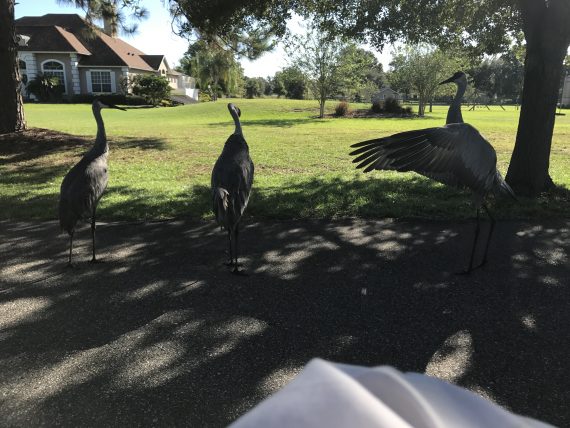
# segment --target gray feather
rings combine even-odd
[[[364,168],[364,172],[368,172],[374,169],[383,170],[393,170],[402,172],[413,171],[440,182],[451,186],[468,188],[480,196],[485,196],[495,185],[497,173],[496,166],[496,155],[494,149],[481,135],[478,131],[469,124],[461,123],[400,133],[387,137],[366,141],[352,146],[357,148],[350,155],[359,155],[352,161],[358,164],[357,168]]]

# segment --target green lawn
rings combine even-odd
[[[355,170],[348,153],[349,145],[362,140],[411,129],[444,125],[447,107],[437,107],[425,118],[402,119],[340,118],[316,119],[317,102],[267,99],[249,100],[232,100],[241,108],[243,128],[256,169],[253,195],[248,209],[249,215],[257,218],[390,217],[465,218],[473,215],[468,194],[447,188],[415,174],[376,172],[365,175]],[[99,219],[158,219],[182,216],[210,218],[209,182],[211,169],[233,127],[224,99],[216,103],[205,103],[173,108],[116,110],[104,110],[103,114],[110,143],[110,182],[99,208]],[[71,140],[37,144],[0,140],[0,219],[55,219],[59,187],[65,173],[89,147],[84,143]],[[25,110],[29,126],[55,130],[75,135],[82,135],[93,141],[96,129],[89,105],[43,105],[27,104]],[[479,108],[473,112],[464,110],[464,119],[479,129],[496,148],[501,172],[505,173],[514,142],[519,112],[509,106],[505,112],[498,107],[491,107],[491,111]],[[522,200],[520,205],[499,202],[498,217],[566,216],[570,205],[568,191],[563,190],[535,201]],[[557,116],[551,161],[551,173],[556,183],[570,189],[570,111],[564,116]],[[331,111],[335,104],[329,101]]]

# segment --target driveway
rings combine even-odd
[[[110,223],[98,227],[100,264],[90,264],[90,234],[87,226],[76,234],[75,269],[66,269],[67,238],[60,234],[56,222],[0,222],[0,418],[2,426],[180,426],[223,427],[290,380],[313,356],[358,365],[392,365],[403,371],[425,372],[468,388],[516,412],[562,426],[570,426],[570,298],[569,278],[570,220],[550,220],[540,223],[498,222],[488,265],[466,277],[453,274],[465,266],[473,234],[473,223],[347,219],[336,221],[300,221],[249,223],[241,234],[247,278],[232,276],[224,265],[226,236],[210,223],[176,221],[140,224]]]

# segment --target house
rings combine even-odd
[[[115,36],[109,30],[110,26],[106,26],[108,34],[98,27],[92,27],[77,14],[48,14],[38,17],[23,17],[15,21],[16,31],[18,39],[18,56],[23,83],[30,81],[38,74],[57,76],[62,84],[64,97],[70,98],[74,95],[83,94],[121,93],[130,92],[128,83],[135,75],[152,73],[166,77],[172,88],[172,94],[187,97],[189,101],[198,99],[198,92],[195,88],[194,79],[172,69],[163,55],[148,55]]]
[[[401,94],[388,87],[383,87],[371,97],[372,99],[372,103],[379,103],[383,104],[387,99],[392,98],[400,102],[402,101],[402,97]]]
[[[570,74],[569,74],[565,76],[564,83],[561,100],[561,105],[563,106],[570,107]]]

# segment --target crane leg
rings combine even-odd
[[[487,241],[485,246],[485,250],[482,262],[476,267],[480,267],[486,264],[487,260],[488,249],[489,249],[491,239],[494,229],[496,221],[494,217],[492,215],[486,204],[483,204],[483,207],[488,216],[490,220],[490,227],[489,232],[487,237]]]
[[[481,209],[477,208],[475,234],[472,246],[471,253],[469,261],[469,265],[467,269],[463,271],[459,272],[459,274],[469,274],[473,269],[473,264],[474,256],[477,244],[479,232],[480,230],[480,210]]]
[[[235,264],[232,273],[239,275],[247,276],[243,270],[239,270],[238,255],[238,244],[239,226],[236,226],[234,234],[235,234],[234,239],[235,237],[234,248]]]
[[[97,263],[98,261],[96,257],[96,250],[95,237],[96,221],[95,212],[96,208],[93,209],[93,210],[91,222],[92,245],[92,257],[91,262],[93,263]]]
[[[232,242],[232,233],[230,229],[228,229],[228,249],[229,261],[224,264],[227,266],[231,266],[233,265],[233,261]]]
[[[74,232],[73,230],[70,234],[69,251],[69,257],[67,266],[70,267],[72,267],[73,266],[72,261],[72,256],[73,240]]]

